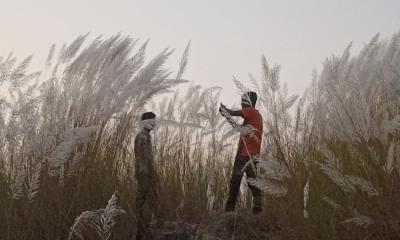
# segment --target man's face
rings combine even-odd
[[[249,104],[248,100],[244,97],[242,97],[241,100],[241,104],[242,108],[243,108],[251,106],[251,104]]]

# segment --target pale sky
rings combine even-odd
[[[400,0],[278,0],[206,0],[196,1],[184,0],[130,1],[78,0],[59,1],[55,0],[2,0],[0,11],[0,55],[5,56],[11,51],[21,59],[30,54],[35,54],[34,63],[40,69],[52,44],[60,45],[65,42],[69,43],[79,35],[89,32],[92,38],[102,34],[108,37],[118,32],[145,40],[150,38],[149,55],[154,55],[166,47],[176,48],[176,52],[167,65],[175,69],[186,44],[191,39],[192,45],[187,72],[184,77],[204,86],[212,86],[216,85],[224,87],[222,96],[229,104],[236,92],[231,80],[233,75],[245,82],[249,71],[259,77],[261,73],[260,63],[261,55],[265,54],[270,64],[277,63],[282,65],[281,80],[287,82],[291,92],[301,93],[310,82],[312,69],[320,69],[325,58],[333,54],[340,54],[352,40],[355,53],[377,33],[381,33],[383,38],[389,38],[391,34],[400,30]]]

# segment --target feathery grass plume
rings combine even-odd
[[[12,199],[17,200],[21,199],[24,195],[24,190],[26,185],[26,181],[27,173],[25,169],[21,169],[23,170],[20,170],[15,180],[11,186],[11,192],[10,194]]]
[[[296,144],[301,144],[300,139],[294,142],[291,138],[299,133],[300,125],[298,123],[298,127],[292,125],[292,115],[289,111],[299,97],[295,95],[289,95],[286,84],[281,85],[279,80],[280,66],[276,65],[271,69],[264,55],[261,60],[262,74],[262,79],[257,81],[254,77],[251,77],[252,84],[257,91],[259,98],[260,107],[259,110],[263,117],[265,127],[264,142],[263,149],[272,149],[278,160],[285,164],[290,173],[296,166],[297,162],[289,161],[290,155],[295,153],[293,146]],[[307,136],[307,131],[303,131],[303,136]],[[304,122],[305,125],[308,122]],[[295,122],[300,123],[300,121]]]
[[[256,179],[252,178],[248,178],[247,180],[248,184],[254,186],[263,191],[269,195],[276,198],[282,197],[286,195],[288,191],[287,187],[279,183],[271,181],[272,180],[258,178]]]
[[[52,61],[54,57],[56,50],[56,46],[54,43],[51,47],[46,60],[45,64],[46,68],[48,68],[52,65]]]
[[[376,196],[380,194],[378,192],[372,184],[372,183],[360,177],[351,175],[346,175],[341,172],[335,163],[339,161],[334,159],[335,158],[331,152],[325,152],[327,159],[324,163],[320,163],[320,167],[327,176],[337,185],[345,192],[356,192],[356,188],[360,189],[361,191],[366,193],[370,196]]]
[[[92,211],[86,211],[81,214],[76,218],[75,222],[71,228],[68,239],[73,239],[77,237],[80,239],[84,239],[84,233],[88,231],[94,231],[99,238],[103,240],[107,240],[110,239],[115,222],[114,218],[119,215],[125,213],[125,210],[118,208],[117,204],[118,198],[116,191],[112,196],[108,202],[107,206],[103,209],[96,210]]]
[[[395,167],[395,160],[396,162],[395,155],[396,149],[398,146],[399,145],[391,141],[387,154],[387,158],[386,163],[384,167],[385,170],[387,174],[391,174],[391,173]]]
[[[394,156],[395,160],[395,167],[398,173],[400,174],[400,147],[397,145],[395,149],[395,154],[394,152],[395,158]]]
[[[395,133],[395,132],[400,130],[400,115],[396,115],[395,117],[387,121],[386,121],[382,124],[384,127],[385,134],[390,134]]]
[[[240,95],[245,102],[251,106],[252,106],[252,102],[249,95],[247,94],[250,90],[242,83],[237,79],[234,77],[233,76],[233,81]]]
[[[321,199],[329,205],[336,210],[336,209],[340,209],[340,210],[344,208],[339,204],[335,202],[335,201],[328,197],[324,195],[320,197],[322,198]]]
[[[359,216],[351,218],[345,220],[340,223],[345,224],[352,224],[357,226],[366,227],[371,226],[369,225],[373,224],[373,220],[370,217],[366,216]]]
[[[9,81],[12,71],[12,69],[14,66],[16,62],[16,58],[12,56],[12,51],[8,56],[8,57],[3,60],[0,65],[0,82],[4,82]]]
[[[11,73],[10,77],[11,89],[15,90],[21,87],[26,84],[30,80],[38,76],[39,73],[35,73],[28,75],[26,75],[26,71],[28,67],[32,60],[32,55],[24,59]]]
[[[265,83],[267,83],[272,92],[276,92],[279,88],[280,85],[279,80],[280,69],[280,65],[276,65],[272,68],[270,68],[266,58],[263,54],[262,59],[262,68],[264,75],[264,79]]]
[[[388,143],[388,134],[394,131],[398,128],[398,121],[396,117],[391,117],[397,115],[396,110],[398,103],[396,100],[398,83],[399,76],[396,74],[399,56],[391,54],[387,54],[387,51],[394,52],[398,52],[400,48],[386,42],[378,42],[380,35],[376,35],[363,49],[358,55],[350,59],[349,56],[349,48],[346,49],[341,57],[334,56],[326,60],[323,70],[319,77],[319,90],[318,103],[320,111],[315,121],[320,129],[325,129],[326,134],[333,134],[347,141],[358,142],[364,142],[368,139],[376,137],[381,141],[386,144]],[[322,125],[330,126],[323,128]],[[363,79],[362,83],[359,79]]]
[[[397,192],[392,190],[397,188],[397,183],[398,173],[393,171],[397,164],[396,154],[398,138],[398,117],[399,101],[398,103],[400,76],[398,72],[400,64],[400,47],[397,43],[399,34],[395,34],[389,41],[380,40],[377,34],[358,54],[350,55],[350,45],[344,50],[342,56],[334,56],[327,59],[320,74],[315,74],[315,84],[310,90],[310,103],[307,111],[311,112],[313,126],[316,141],[315,145],[319,153],[324,144],[328,144],[335,156],[333,160],[328,157],[329,163],[324,162],[320,167],[329,178],[345,192],[351,192],[359,194],[344,194],[337,200],[344,204],[350,202],[360,208],[367,209],[366,215],[374,216],[374,222],[393,222],[392,218],[398,218],[398,213],[392,210],[397,198]],[[397,226],[381,234],[385,234],[398,237]],[[376,209],[386,209],[381,212],[392,212],[392,217],[373,210]],[[325,191],[333,194],[335,190],[328,187]],[[343,209],[355,207],[343,205]],[[319,163],[320,157],[315,157]],[[370,208],[371,204],[377,208]]]
[[[79,239],[84,240],[84,233],[90,229],[94,229],[98,231],[101,231],[98,229],[101,221],[100,218],[102,210],[95,210],[93,211],[85,211],[80,214],[76,219],[70,230],[68,240],[71,240],[76,238],[77,237]]]
[[[87,34],[79,36],[76,40],[71,43],[64,51],[60,51],[60,60],[63,62],[67,62],[73,58],[74,58],[82,46],[89,33],[87,33]]]
[[[186,68],[188,61],[189,51],[191,43],[191,41],[189,41],[185,49],[179,65],[179,71],[177,72],[176,79],[181,79],[184,72]]]
[[[272,154],[269,154],[264,158],[260,156],[248,162],[257,162],[257,179],[252,178],[248,180],[248,183],[260,189],[265,192],[269,195],[275,197],[281,197],[286,196],[288,190],[286,184],[284,180],[290,177],[290,175],[286,167],[280,162],[273,158]]]
[[[69,213],[88,206],[98,205],[99,196],[109,191],[111,187],[119,189],[124,186],[122,194],[129,197],[134,187],[132,180],[131,137],[138,120],[135,116],[153,96],[166,91],[185,80],[169,79],[170,72],[163,65],[172,51],[166,50],[148,62],[144,59],[147,42],[135,50],[135,46],[138,41],[121,35],[116,35],[109,38],[100,37],[91,42],[84,43],[86,36],[80,36],[77,40],[58,49],[53,45],[50,50],[43,73],[38,77],[27,70],[32,58],[27,58],[21,63],[11,55],[0,60],[0,87],[7,92],[5,96],[1,95],[0,124],[0,184],[2,189],[11,189],[6,198],[0,190],[0,222],[7,216],[6,224],[0,227],[0,232],[11,238],[20,239],[21,235],[44,239],[65,238],[64,234],[67,230],[62,222],[72,220]],[[64,186],[54,186],[51,178],[41,177],[40,164],[48,162],[51,175],[60,176],[60,180],[64,180]],[[20,199],[35,201],[38,197],[39,192],[41,204],[37,204],[34,209],[29,209],[32,204],[22,204],[10,202],[13,196]],[[81,131],[87,126],[98,126],[95,137],[86,139]],[[21,169],[25,168],[26,172],[19,174]],[[80,129],[77,133],[70,129]],[[28,225],[20,225],[21,220]],[[12,206],[5,210],[3,206]],[[53,209],[58,209],[55,215]],[[7,186],[3,188],[3,181]],[[74,161],[69,162],[72,156]]]
[[[111,231],[115,223],[114,217],[120,213],[117,208],[117,202],[118,198],[117,196],[117,192],[115,192],[110,199],[102,215],[101,216],[101,224],[102,234],[101,232],[102,239],[107,240],[109,239],[111,235]]]
[[[155,121],[157,122],[157,126],[163,126],[163,127],[167,126],[182,127],[186,127],[195,128],[204,129],[204,127],[198,124],[187,122],[180,122],[164,119],[161,118],[160,120],[159,118]]]
[[[309,197],[310,182],[309,184],[310,177],[308,177],[307,181],[303,190],[303,217],[305,218],[309,218],[309,211],[308,213],[307,208]]]
[[[91,134],[92,134],[100,127],[96,126],[92,126],[92,127],[68,129],[64,134],[64,138],[63,142],[58,145],[48,158],[50,171],[49,170],[50,175],[55,176],[61,174],[60,170],[62,170],[65,163],[69,160],[73,153],[75,146],[82,144],[88,141]]]
[[[352,185],[358,188],[363,192],[367,193],[370,196],[375,196],[379,195],[378,191],[375,188],[372,184],[372,183],[358,176],[347,175],[345,176]]]
[[[260,173],[262,176],[272,180],[281,181],[282,181],[286,178],[290,178],[290,174],[286,166],[281,162],[274,158],[272,154],[270,153],[264,158],[260,158],[257,162],[260,169]]]
[[[40,161],[35,167],[33,171],[33,173],[29,180],[28,185],[28,196],[29,202],[33,203],[35,199],[40,190],[40,184],[43,168],[44,170],[44,161]]]
[[[233,76],[232,82],[233,81],[238,91],[238,93],[242,95],[243,94],[250,91],[249,88],[248,88],[240,81]],[[249,102],[251,102],[250,100]]]
[[[329,161],[323,162],[325,163],[320,163],[320,168],[329,178],[330,179],[345,192],[356,192],[356,189],[346,176],[341,172],[333,162],[328,160]]]
[[[163,211],[170,212],[166,209],[175,209],[170,214],[189,217],[188,212],[193,212],[197,209],[203,209],[198,216],[205,216],[211,214],[221,208],[225,201],[224,189],[229,179],[233,145],[231,139],[222,137],[226,130],[231,129],[222,116],[218,113],[220,87],[214,87],[203,89],[198,86],[190,86],[185,95],[181,96],[177,93],[165,100],[159,103],[157,108],[160,115],[159,119],[170,121],[179,125],[168,124],[156,131],[154,139],[155,143],[157,168],[161,179],[166,189],[174,189],[161,191],[161,195],[165,200],[162,204]]]
[[[285,109],[290,109],[294,104],[299,97],[298,95],[293,95],[291,96],[284,102],[283,107]]]

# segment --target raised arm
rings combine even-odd
[[[225,109],[231,116],[238,116],[243,117],[243,114],[241,110],[232,110],[226,107],[225,105],[221,103],[220,110],[221,112],[221,109]]]

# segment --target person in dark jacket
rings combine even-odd
[[[257,100],[257,94],[254,92],[248,92],[242,95],[241,100],[242,110],[234,110],[228,109],[225,105],[221,104],[220,111],[228,112],[232,116],[239,116],[244,119],[243,126],[247,126],[254,130],[245,133],[241,133],[237,152],[230,181],[229,190],[229,195],[225,207],[225,212],[229,212],[234,211],[240,189],[240,185],[244,172],[247,178],[256,178],[256,163],[248,161],[253,160],[260,154],[263,128],[263,120],[261,114],[255,108]],[[261,190],[253,185],[249,184],[249,187],[252,193],[253,201],[253,213],[257,214],[262,211],[262,195]]]
[[[157,174],[155,170],[152,143],[150,132],[156,128],[156,115],[151,112],[147,112],[142,115],[141,119],[142,129],[136,136],[134,144],[135,160],[135,177],[137,181],[136,196],[137,231],[136,238],[137,240],[152,239],[148,226],[151,220],[157,213],[158,207]]]

